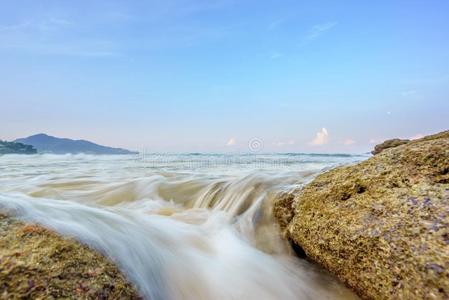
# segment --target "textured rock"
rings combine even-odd
[[[285,235],[300,247],[308,257],[322,265],[352,288],[362,297],[368,299],[448,299],[449,295],[449,130],[442,133],[413,141],[403,145],[383,150],[380,154],[358,164],[334,169],[319,176],[294,197],[282,197],[275,207],[275,213],[285,231]]]
[[[387,140],[380,144],[376,145],[373,151],[370,152],[374,155],[378,154],[384,150],[389,148],[393,148],[401,145],[406,144],[410,142],[410,140],[406,139],[389,139],[391,140]]]
[[[14,219],[0,215],[0,299],[98,299],[141,299],[132,285],[127,282],[119,271],[109,260],[92,250],[73,240],[63,238],[52,232],[37,225],[25,224]]]

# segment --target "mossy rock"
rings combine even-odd
[[[385,150],[367,160],[355,165],[336,168],[320,175],[293,197],[283,197],[275,204],[275,213],[285,231],[285,235],[304,251],[309,258],[317,262],[336,275],[363,298],[370,299],[449,299],[449,131],[441,133]]]
[[[406,144],[410,142],[410,140],[406,139],[389,139],[391,140],[387,140],[380,144],[376,145],[373,151],[370,152],[374,155],[381,153],[384,150],[389,148],[393,148],[401,145]]]
[[[136,290],[123,276],[112,262],[103,256],[74,240],[64,238],[49,230],[35,224],[26,224],[0,214],[0,299],[140,299]]]

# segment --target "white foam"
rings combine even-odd
[[[310,173],[303,169],[299,172],[290,169],[286,172],[234,172],[235,175],[199,174],[190,170],[171,172],[162,172],[158,169],[149,169],[128,158],[110,158],[106,160],[93,160],[89,157],[67,157],[52,159],[37,156],[19,161],[15,158],[8,158],[10,169],[3,168],[0,178],[0,209],[27,221],[37,222],[64,235],[71,236],[99,250],[113,259],[131,281],[136,285],[143,296],[148,299],[344,299],[355,296],[330,277],[309,264],[294,257],[280,235],[271,214],[272,202],[279,190],[310,180]]]

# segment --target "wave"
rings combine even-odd
[[[249,170],[233,165],[226,168],[195,172],[177,167],[170,171],[149,168],[134,159],[118,158],[97,161],[85,156],[77,157],[70,156],[59,159],[40,157],[11,162],[0,175],[0,207],[2,212],[17,216],[22,220],[39,223],[64,235],[76,238],[107,255],[113,260],[146,299],[349,299],[355,296],[334,279],[306,261],[297,259],[286,242],[281,237],[272,215],[272,205],[280,193],[297,188],[317,175],[319,171],[315,165],[306,165],[300,168],[284,170],[280,172],[265,172]],[[330,165],[322,160],[321,165]]]

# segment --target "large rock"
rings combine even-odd
[[[322,265],[356,291],[362,298],[371,299],[449,299],[449,130],[439,134],[416,140],[400,146],[383,150],[381,153],[355,165],[337,168],[322,174],[293,197],[282,197],[275,207],[275,213],[285,231],[285,235],[311,259]]]
[[[410,142],[410,140],[406,139],[389,139],[391,140],[387,140],[380,144],[376,145],[373,151],[370,152],[374,155],[375,155],[380,153],[386,149],[393,148],[401,145],[406,144]]]
[[[71,239],[66,239],[48,230],[36,225],[22,223],[0,214],[0,299],[140,299],[134,287],[128,283],[116,267],[106,258],[76,241]]]

